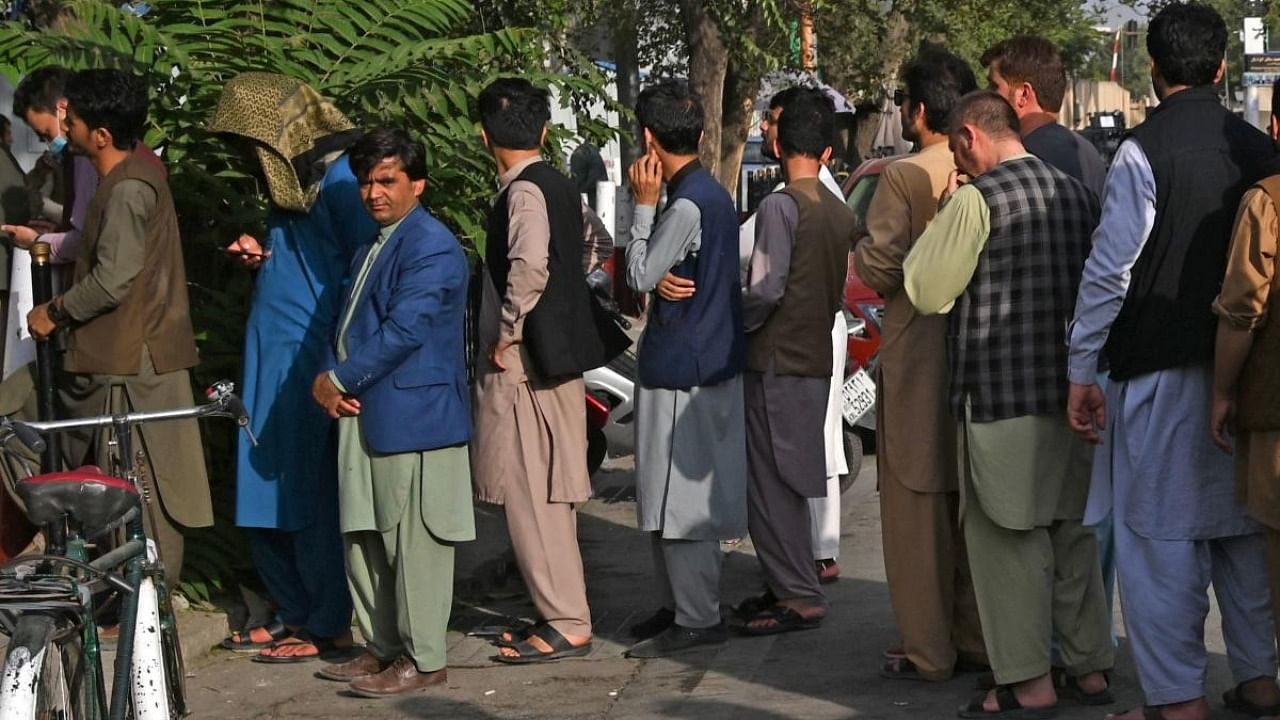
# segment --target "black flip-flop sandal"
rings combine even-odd
[[[1107,684],[1105,688],[1099,691],[1091,693],[1085,691],[1080,687],[1078,679],[1074,676],[1068,675],[1064,672],[1061,676],[1061,683],[1055,682],[1059,689],[1060,694],[1064,694],[1085,706],[1098,706],[1111,704],[1117,701],[1111,691],[1111,682],[1109,673],[1103,672],[1103,676]]]
[[[1231,711],[1248,715],[1255,718],[1280,715],[1280,703],[1268,706],[1260,706],[1244,698],[1241,684],[1223,693],[1223,701],[1226,708]]]
[[[270,646],[276,642],[294,636],[293,631],[289,630],[285,625],[277,620],[269,624],[260,627],[268,633],[270,640],[263,642],[258,642],[251,640],[253,631],[260,628],[252,628],[246,631],[237,631],[223,640],[220,644],[222,648],[239,652],[255,652]],[[243,638],[236,641],[236,637]]]
[[[561,659],[585,656],[591,652],[592,644],[591,640],[580,646],[575,646],[553,627],[548,624],[537,629],[529,638],[536,637],[542,640],[553,650],[549,653],[545,653],[526,640],[517,643],[511,648],[517,651],[518,655],[509,657],[500,654],[492,657],[494,661],[513,665],[549,662]]]
[[[776,606],[759,613],[737,629],[741,633],[748,636],[764,636],[804,630],[810,630],[818,628],[822,622],[821,618],[806,618],[796,611],[788,607],[782,606]],[[773,620],[773,625],[760,627],[753,627],[750,623],[759,620]]]
[[[984,692],[977,695],[965,706],[961,706],[958,710],[958,718],[998,718],[1010,720],[1047,720],[1056,716],[1057,706],[1041,708],[1027,708],[1021,705],[1013,691],[1012,686],[1000,686],[995,689],[995,694],[998,710],[994,711],[988,711],[983,707],[988,693]]]
[[[500,633],[492,640],[492,644],[498,647],[514,648],[518,643],[526,641],[542,627],[545,623],[533,623],[521,622],[512,625]],[[510,635],[512,639],[510,640],[504,638],[503,635]]]
[[[739,619],[748,620],[752,619],[761,613],[773,608],[778,602],[771,590],[767,590],[759,596],[750,597],[742,601],[732,609],[733,615]]]

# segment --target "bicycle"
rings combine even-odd
[[[171,720],[187,715],[181,647],[164,574],[154,542],[146,536],[141,514],[152,499],[133,462],[132,427],[149,422],[210,417],[232,417],[256,445],[243,405],[234,393],[234,384],[223,381],[207,390],[210,403],[190,408],[156,412],[136,412],[48,422],[24,422],[0,418],[0,451],[18,460],[27,474],[15,487],[32,522],[45,530],[48,550],[43,554],[20,556],[0,568],[0,632],[10,639],[0,680],[0,720]],[[37,455],[45,449],[42,435],[96,427],[111,427],[115,469],[110,475],[95,467],[36,475],[10,445],[16,439]],[[109,588],[119,593],[122,603],[111,697],[108,706],[95,612],[95,596]],[[124,526],[126,542],[90,561],[88,551],[94,540]]]

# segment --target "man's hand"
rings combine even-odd
[[[658,294],[664,299],[674,303],[691,298],[695,292],[695,282],[691,279],[684,278],[668,272],[659,283],[656,289]]]
[[[313,398],[327,413],[332,418],[359,416],[361,407],[359,401],[353,396],[344,393],[334,384],[327,371],[318,374],[313,383]]]
[[[969,181],[969,177],[957,169],[950,172],[948,176],[947,186],[939,200],[939,207],[941,207],[958,189]]]
[[[1105,396],[1098,384],[1080,385],[1071,382],[1069,389],[1068,408],[1068,421],[1072,430],[1083,439],[1094,444],[1103,444],[1098,431],[1105,430],[1106,422]]]
[[[239,238],[227,246],[225,250],[228,254],[236,258],[242,266],[251,269],[257,269],[271,253],[265,251],[257,239],[247,234],[241,234]]]
[[[504,372],[508,369],[502,359],[503,354],[510,348],[517,344],[514,340],[505,337],[500,339],[492,349],[490,353],[490,360],[499,370]]]
[[[1233,454],[1233,444],[1227,435],[1235,435],[1236,403],[1234,396],[1220,396],[1215,392],[1211,405],[1210,433],[1214,443],[1224,452],[1228,454]]]
[[[14,225],[0,225],[0,230],[10,234],[12,238],[12,242],[15,247],[26,250],[29,250],[41,233],[35,228],[30,226]]]
[[[662,181],[662,168],[661,163],[655,154],[649,153],[640,157],[629,169],[629,176],[631,184],[631,189],[636,205],[651,206],[656,207],[660,197]]]
[[[57,326],[49,315],[49,304],[45,303],[34,308],[28,313],[27,319],[29,331],[36,341],[43,341],[49,338],[56,331]]]

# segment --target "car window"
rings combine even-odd
[[[855,213],[857,224],[860,227],[865,225],[867,212],[879,180],[879,174],[870,174],[862,177],[856,182],[847,199],[847,204]]]

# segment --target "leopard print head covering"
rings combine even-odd
[[[327,153],[344,149],[359,136],[353,125],[331,102],[302,82],[279,74],[248,72],[235,77],[224,87],[208,127],[212,132],[233,134],[252,140],[274,204],[282,209],[307,212],[318,197]]]

